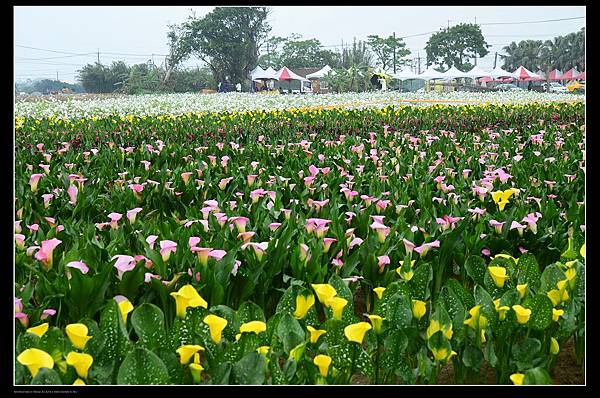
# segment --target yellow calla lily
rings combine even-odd
[[[586,245],[585,243],[581,246],[580,251],[581,258],[582,256],[585,260],[586,254]]]
[[[526,293],[528,284],[526,283],[524,284],[520,284],[516,286],[516,288],[519,294],[520,298],[524,298],[524,297]]]
[[[190,372],[195,383],[200,383],[201,381],[201,373],[204,369],[200,364],[196,363],[193,363],[189,365]]]
[[[496,310],[499,316],[499,320],[502,321],[506,318],[506,313],[511,309],[507,306],[500,306],[500,299],[497,299],[493,301],[493,302],[495,306],[495,310]]]
[[[315,299],[314,295],[310,294],[307,296],[300,295],[296,296],[296,308],[293,314],[296,319],[303,319],[307,314],[310,309],[315,303]]]
[[[430,324],[426,331],[426,338],[428,339],[434,334],[438,331],[442,331],[442,332],[449,341],[451,339],[453,335],[452,324],[448,325],[444,325],[442,329],[439,322],[435,319],[431,319]]]
[[[509,202],[509,198],[514,194],[519,192],[519,190],[515,188],[510,188],[510,189],[503,191],[497,191],[492,193],[492,198],[495,203],[498,204],[499,210],[503,212],[505,205]]]
[[[73,384],[71,385],[86,385],[86,384],[81,378],[77,378]]]
[[[70,324],[66,326],[65,330],[67,335],[75,348],[82,350],[84,349],[86,344],[88,340],[92,338],[92,336],[88,336],[88,329],[86,325],[79,323],[74,324]]]
[[[420,320],[426,313],[426,302],[419,300],[412,300],[411,304],[413,317],[414,316],[417,320]]]
[[[326,333],[326,330],[318,330],[311,326],[307,326],[307,329],[310,333],[310,342],[313,344],[315,344],[318,340],[320,336]]]
[[[560,349],[560,347],[558,341],[553,337],[551,337],[550,348],[550,352],[552,355],[556,355],[559,353]]]
[[[91,355],[84,353],[80,353],[73,351],[67,355],[66,360],[67,364],[74,367],[79,377],[86,379],[88,376],[88,372],[93,362],[93,358]]]
[[[183,345],[176,350],[176,351],[180,356],[180,363],[184,365],[189,363],[190,359],[199,351],[204,351],[204,347],[203,347],[199,345]]]
[[[510,376],[510,380],[512,381],[514,385],[521,385],[523,384],[525,375],[521,373],[515,373]]]
[[[566,281],[567,279],[568,283],[570,288],[572,289],[575,287],[576,277],[577,273],[575,268],[570,268],[565,271]]]
[[[381,299],[383,294],[386,289],[385,287],[376,287],[378,288],[374,288],[373,290],[376,294],[379,299]]]
[[[42,368],[47,368],[52,369],[54,366],[54,361],[51,355],[44,351],[36,348],[29,348],[21,353],[17,358],[18,362],[27,367],[34,378],[38,372]]]
[[[477,305],[469,310],[470,318],[464,321],[464,324],[467,325],[475,330],[481,329],[484,330],[488,323],[488,321],[486,317],[480,313],[481,305]]]
[[[529,309],[525,308],[520,305],[513,305],[512,308],[515,312],[518,324],[525,324],[529,321],[532,311]]]
[[[170,293],[170,294],[176,301],[176,312],[177,316],[181,318],[185,318],[186,314],[186,309],[189,307],[195,308],[196,307],[208,308],[208,303],[200,296],[195,288],[192,285],[188,284],[179,289],[179,291]]]
[[[256,351],[260,354],[262,355],[266,355],[269,351],[270,350],[270,346],[265,346],[267,345],[258,347]]]
[[[495,266],[489,266],[488,271],[493,280],[495,285],[499,288],[503,287],[505,282],[508,278],[507,271],[505,267]]]
[[[125,323],[127,322],[127,318],[129,313],[135,308],[129,300],[124,300],[118,303],[118,307]]]
[[[383,320],[385,319],[378,315],[368,315],[368,317],[371,323],[376,334],[381,334],[381,328]]]
[[[559,318],[564,314],[564,310],[560,309],[553,308],[552,311],[552,318],[554,322],[558,322]]]
[[[340,297],[332,297],[326,302],[326,306],[331,308],[333,312],[333,319],[340,320],[342,319],[342,315],[344,307],[346,306],[348,302],[347,300]]]
[[[326,377],[327,377],[329,367],[332,361],[332,358],[326,355],[321,354],[314,357],[313,362],[319,369],[321,376]]]
[[[323,304],[325,305],[328,300],[336,295],[337,293],[334,287],[329,284],[313,284],[311,285],[317,295],[318,300]]]
[[[257,334],[266,331],[266,325],[264,322],[260,321],[253,321],[242,324],[239,329],[240,333],[244,333],[253,332]]]
[[[209,326],[211,338],[217,345],[221,341],[222,337],[222,332],[228,323],[227,319],[211,314],[206,316],[203,320],[204,323]]]
[[[365,322],[360,322],[353,324],[349,325],[344,328],[344,333],[347,339],[351,342],[355,342],[361,344],[367,331],[372,329],[372,327],[369,323]]]
[[[49,323],[46,322],[35,327],[28,328],[26,331],[33,334],[37,335],[38,337],[42,337],[47,331],[49,327]]]
[[[441,361],[450,360],[453,356],[458,354],[454,351],[449,352],[446,348],[442,348],[438,349],[436,348],[432,348],[431,350],[434,356],[434,360]]]

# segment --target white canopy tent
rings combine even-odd
[[[513,78],[517,78],[517,77],[514,73],[504,70],[498,66],[497,67],[493,69],[490,73],[490,77],[494,79],[504,78],[508,77]]]
[[[283,68],[276,72],[277,79],[280,80],[297,80],[309,82],[310,80],[296,74],[288,68],[284,66]]]
[[[252,76],[253,80],[267,80],[271,79],[274,80],[278,80],[278,76],[276,70],[275,72],[272,68],[268,68],[267,70],[258,71]]]
[[[328,65],[327,65],[323,67],[323,68],[316,72],[306,75],[307,80],[308,79],[320,79],[322,78],[332,71],[332,68]]]
[[[428,68],[422,73],[419,76],[420,79],[427,80],[444,79],[446,76],[441,72],[436,71],[432,65]]]
[[[490,73],[483,70],[476,65],[470,71],[466,72],[467,77],[474,79],[475,79],[483,77],[491,76]]]
[[[258,64],[253,70],[249,72],[249,76],[254,80],[256,75],[264,72],[264,71]]]
[[[450,80],[458,78],[469,78],[470,76],[466,73],[461,71],[454,66],[452,66],[449,70],[443,73],[446,79]]]
[[[411,71],[410,68],[406,68],[394,74],[392,74],[392,78],[403,81],[404,80],[418,79],[422,79],[423,78],[419,75]]]

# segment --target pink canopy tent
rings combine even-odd
[[[562,75],[561,80],[574,80],[575,78],[579,73],[575,68],[571,68],[570,70],[566,72]]]
[[[296,74],[284,66],[283,68],[278,71],[277,72],[277,76],[278,80],[282,81],[283,80],[287,80],[289,84],[288,83],[288,89],[289,89],[291,82],[291,80],[310,81],[308,79],[304,78],[303,77]]]
[[[560,70],[556,69],[553,69],[548,75],[548,80],[553,81],[557,81],[562,79],[562,73]]]
[[[541,76],[530,71],[523,66],[518,67],[513,73],[518,77],[519,80],[530,81],[538,81],[543,80],[545,79]]]
[[[576,80],[585,80],[585,76],[586,72],[584,72],[586,71],[582,72],[576,76],[575,77]]]

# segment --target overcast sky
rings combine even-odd
[[[96,61],[100,50],[100,61],[106,64],[122,59],[129,64],[145,62],[153,57],[156,64],[162,64],[168,51],[166,36],[168,24],[184,22],[192,8],[198,16],[203,16],[215,7],[127,6],[92,6],[62,7],[20,6],[14,8],[15,77],[19,81],[28,78],[55,78],[58,71],[59,80],[74,83],[77,70],[86,64]],[[478,61],[478,65],[484,69],[492,69],[494,60],[494,53],[511,42],[526,39],[544,40],[577,31],[585,25],[585,18],[550,22],[529,23],[535,21],[584,17],[586,9],[582,6],[540,6],[516,7],[480,6],[476,7],[406,6],[386,7],[342,6],[274,6],[268,21],[272,27],[271,36],[287,36],[296,32],[306,39],[315,38],[332,50],[339,50],[342,42],[349,43],[354,38],[365,39],[368,34],[407,36],[422,34],[462,22],[479,23],[487,43],[492,45],[489,55]],[[404,38],[412,53],[409,57],[425,56],[424,48],[430,34]],[[185,65],[194,66],[201,61],[189,60]],[[86,54],[73,56],[65,53]]]

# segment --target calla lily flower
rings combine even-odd
[[[82,274],[86,274],[89,272],[89,268],[84,262],[80,261],[73,261],[66,264],[66,267],[75,268],[79,269],[80,270]]]
[[[368,317],[371,323],[376,334],[381,334],[381,328],[382,324],[385,319],[378,315],[368,315]]]
[[[240,333],[250,333],[252,332],[258,335],[258,334],[266,331],[266,325],[264,322],[260,321],[251,321],[241,325],[239,329]]]
[[[517,321],[519,324],[525,324],[529,321],[532,311],[529,309],[525,308],[520,305],[513,305],[512,308],[514,311],[516,315]]]
[[[325,238],[324,237],[323,242],[324,253],[327,253],[333,243],[337,242],[337,239],[333,238]]]
[[[470,327],[475,330],[485,329],[488,325],[488,321],[486,317],[481,314],[481,305],[476,305],[469,310],[470,318],[464,321],[464,324]]]
[[[170,256],[171,253],[175,253],[177,248],[177,243],[170,240],[162,240],[164,241],[160,241],[160,253],[162,257],[163,262],[167,262],[169,260]]]
[[[505,267],[495,266],[489,266],[488,271],[493,280],[495,285],[499,288],[503,287],[505,282],[508,278],[507,271]]]
[[[17,318],[23,327],[27,328],[29,325],[29,320],[28,315],[22,312],[16,312],[15,314],[15,318]]]
[[[70,199],[68,203],[74,206],[75,206],[77,201],[78,190],[76,186],[72,185],[71,184],[67,190],[67,193]]]
[[[127,211],[126,215],[128,219],[131,224],[134,224],[136,220],[136,215],[143,210],[142,209],[138,207]]]
[[[25,247],[25,236],[22,234],[15,234],[15,243],[18,249],[23,250]]]
[[[88,372],[93,362],[93,357],[86,353],[80,353],[72,351],[67,355],[66,360],[67,364],[74,367],[79,377],[84,378],[84,379],[88,377]]]
[[[38,188],[38,184],[40,180],[44,175],[45,174],[41,174],[37,173],[39,174],[32,174],[30,178],[29,182],[31,189],[32,192],[36,192]]]
[[[199,351],[204,351],[204,347],[203,347],[199,345],[183,345],[175,351],[179,354],[180,358],[180,364],[185,365],[189,363],[191,358]]]
[[[419,320],[425,315],[427,310],[426,306],[426,302],[419,300],[412,300],[411,304],[413,317],[414,316],[417,320]]]
[[[334,287],[329,284],[311,284],[312,287],[317,295],[318,300],[325,305],[330,298],[334,297],[337,293]]]
[[[406,240],[408,239],[403,239],[403,241],[405,248],[406,254],[412,253],[416,245],[410,241]]]
[[[37,335],[38,337],[42,337],[47,331],[49,327],[49,323],[46,322],[39,325],[35,327],[28,328],[26,331],[33,334]]]
[[[333,313],[333,319],[340,320],[342,319],[342,315],[344,307],[347,305],[348,301],[346,299],[339,297],[335,296],[328,299],[325,304],[326,306],[331,308]]]
[[[332,358],[326,355],[320,354],[313,359],[313,362],[319,369],[320,376],[327,377],[329,367],[332,361]]]
[[[516,286],[516,288],[519,294],[520,298],[524,298],[525,295],[527,291],[527,288],[528,284],[526,283],[524,284],[520,284]]]
[[[373,222],[370,226],[370,228],[376,231],[378,237],[378,241],[381,243],[385,242],[387,236],[389,235],[390,231],[390,227],[388,227],[382,224],[377,222]]]
[[[440,241],[438,240],[433,241],[435,242],[425,243],[419,247],[415,247],[414,250],[415,251],[420,254],[420,257],[424,257],[431,248],[439,248],[440,246]]]
[[[510,376],[510,380],[512,381],[514,385],[522,385],[524,381],[525,375],[521,373],[515,373]]]
[[[492,198],[494,202],[494,203],[498,204],[499,210],[503,212],[505,205],[509,202],[509,198],[514,194],[519,192],[519,190],[515,188],[510,188],[510,189],[503,191],[497,191],[492,193]]]
[[[200,296],[195,288],[192,285],[188,284],[179,289],[179,291],[170,293],[170,294],[176,301],[176,312],[177,316],[183,319],[186,315],[186,309],[189,307],[195,308],[197,307],[208,308],[208,303]]]
[[[54,361],[51,355],[44,351],[36,348],[29,348],[22,352],[17,358],[18,362],[27,367],[31,373],[32,377],[35,377],[41,368],[45,368],[52,369],[54,366]]]
[[[268,248],[269,242],[261,242],[259,243],[250,242],[243,244],[241,247],[242,251],[248,247],[252,247],[257,258],[259,262],[262,261],[263,257],[266,252]]]
[[[52,238],[54,239],[46,240],[42,241],[41,248],[40,250],[36,252],[35,257],[37,260],[41,261],[47,271],[52,267],[53,261],[53,251],[58,245],[62,243],[60,239]]]
[[[136,264],[134,257],[126,255],[116,255],[111,258],[111,260],[118,259],[114,265],[115,268],[117,268],[117,276],[120,281],[124,273],[132,270],[135,268]]]
[[[510,309],[510,307],[506,306],[501,306],[500,303],[501,299],[497,299],[493,301],[495,308],[499,316],[499,320],[502,321],[506,318],[506,314]]]
[[[133,312],[134,307],[127,297],[120,295],[114,297],[114,299],[117,303],[120,312],[124,322],[125,322],[126,324],[128,315],[132,310]]]
[[[314,305],[315,301],[314,295],[310,294],[306,296],[300,294],[296,296],[296,308],[293,314],[296,319],[303,319],[307,314],[310,308]]]
[[[376,287],[378,288],[374,288],[373,290],[376,294],[379,299],[381,299],[383,295],[383,294],[386,289],[385,287]]]
[[[71,384],[77,386],[86,385],[86,384],[81,378],[77,378],[73,384]]]
[[[384,266],[390,264],[390,258],[386,255],[382,256],[378,256],[378,264],[379,272],[382,272]]]
[[[310,333],[310,342],[315,345],[321,335],[325,334],[328,331],[324,330],[316,329],[315,328],[311,326],[307,326],[307,329]]]
[[[439,321],[435,319],[430,319],[430,323],[426,331],[426,337],[428,340],[431,336],[440,330],[449,341],[453,337],[453,329],[452,324],[446,325],[440,325]]]
[[[249,220],[247,217],[232,217],[228,219],[230,220],[228,221],[233,222],[233,223],[237,229],[238,233],[242,233],[246,232],[246,226]]]
[[[453,350],[449,352],[448,349],[444,348],[439,348],[439,349],[434,347],[431,350],[434,356],[434,359],[441,362],[449,360],[453,357],[451,356],[457,355],[457,353]]]
[[[227,319],[211,314],[206,316],[203,320],[204,323],[209,326],[211,338],[215,344],[219,344],[221,340],[222,336],[222,332],[228,323]]]
[[[553,337],[551,337],[550,342],[550,352],[552,355],[556,355],[559,353],[560,349],[560,347],[558,341]]]
[[[74,347],[78,349],[83,350],[88,341],[93,337],[88,335],[88,329],[86,325],[81,323],[76,323],[74,324],[70,324],[66,326],[65,331],[70,340]]]
[[[564,314],[564,310],[560,309],[553,308],[552,313],[552,318],[554,322],[558,322],[559,318]]]
[[[41,320],[47,319],[47,318],[55,315],[56,314],[56,310],[52,309],[44,309],[40,317]]]
[[[362,344],[365,335],[367,331],[371,330],[372,328],[371,324],[364,322],[360,322],[353,324],[349,325],[344,328],[344,334],[347,339],[351,342],[355,342],[359,344]]]

